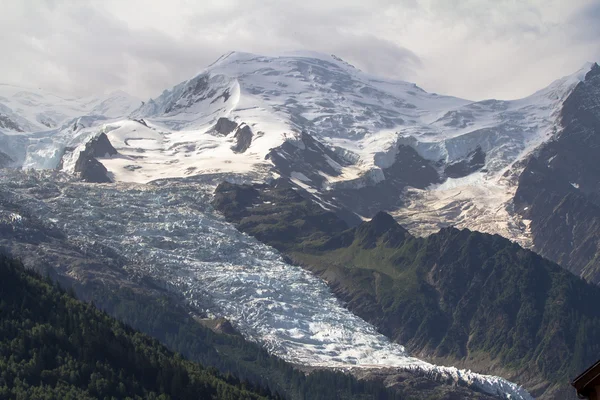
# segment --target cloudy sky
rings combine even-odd
[[[555,79],[576,71],[587,61],[600,61],[600,0],[594,0],[218,0],[0,0],[0,82],[45,89],[67,95],[88,95],[120,89],[143,98],[154,97],[165,89],[194,75],[222,54],[232,50],[269,54],[298,50],[309,50],[336,54],[367,72],[415,82],[426,90],[473,99],[522,97],[545,86]]]

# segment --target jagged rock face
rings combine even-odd
[[[0,128],[2,128],[19,132],[23,132],[23,129],[16,123],[7,116],[5,115],[0,114]]]
[[[273,162],[275,171],[284,176],[302,180],[308,178],[313,187],[321,188],[326,181],[326,179],[321,173],[334,177],[339,176],[341,168],[351,164],[306,132],[302,132],[298,141],[286,141],[280,146],[270,151],[270,153],[265,157]]]
[[[287,221],[280,229],[265,230],[257,235],[260,240],[271,243],[276,248],[282,250],[288,247],[281,247],[285,243],[293,242],[297,238],[311,235],[315,233],[325,232],[329,234],[347,229],[348,225],[332,212],[325,210],[314,202],[308,200],[284,180],[280,180],[271,185],[250,186],[246,185],[236,185],[225,182],[217,187],[213,201],[216,208],[225,213],[228,217],[239,221],[251,215],[260,217],[248,219],[243,224],[243,230],[255,229],[264,223],[277,223],[277,220]],[[310,210],[311,218],[305,219],[306,208]],[[275,214],[271,204],[278,204],[279,206]],[[293,223],[298,220],[298,224]]]
[[[208,76],[199,76],[192,81],[188,87],[184,90],[179,99],[177,99],[181,102],[174,103],[168,106],[164,112],[169,113],[173,111],[190,105],[194,102],[206,98],[203,94],[209,88],[208,83]]]
[[[110,183],[111,181],[107,174],[108,172],[104,165],[95,158],[83,152],[82,152],[75,165],[74,172],[84,181],[94,183]]]
[[[479,170],[484,167],[486,159],[486,154],[479,145],[475,150],[468,154],[466,158],[462,160],[452,163],[446,166],[444,172],[447,177],[452,178],[459,178],[464,177],[473,173]]]
[[[58,167],[59,170],[63,169],[66,155],[77,157],[74,164],[72,172],[76,174],[80,179],[86,182],[97,183],[107,183],[111,182],[106,167],[96,158],[106,158],[114,156],[118,154],[116,150],[112,145],[105,134],[102,133],[85,144],[84,149],[79,151],[79,154],[75,156],[74,152],[78,151],[78,149],[68,149],[61,161]]]
[[[194,106],[206,106],[214,111],[219,110],[224,110],[222,107],[230,98],[234,89],[231,85],[233,81],[225,76],[221,75],[212,75],[208,73],[204,73],[189,80],[181,83],[170,90],[165,90],[159,97],[150,100],[133,113],[133,117],[141,117],[145,118],[160,115],[176,115],[184,110],[189,114]],[[179,122],[174,125],[180,127]],[[184,125],[184,121],[179,121]]]
[[[11,164],[14,160],[6,154],[0,151],[0,168],[4,168]]]
[[[86,150],[89,150],[90,154],[94,157],[105,158],[113,156],[118,154],[117,150],[112,146],[105,133],[101,133],[100,135],[90,141],[86,147]]]
[[[356,188],[335,188],[330,192],[330,196],[349,209],[365,217],[373,217],[378,211],[396,209],[402,205],[402,199],[405,188],[409,186],[416,188],[423,189],[432,184],[442,181],[433,163],[420,156],[412,147],[405,145],[399,145],[394,163],[388,168],[382,170],[385,179],[374,184]]]
[[[529,161],[519,180],[519,184],[514,201],[516,211],[531,221],[531,231],[535,250],[544,256],[556,261],[573,272],[597,283],[600,283],[600,265],[596,262],[600,249],[600,160],[600,67],[596,64],[574,90],[564,104],[561,115],[563,131],[554,141],[549,142],[540,149],[537,155]]]
[[[227,118],[223,117],[222,117],[217,120],[217,122],[214,127],[213,130],[219,134],[223,135],[227,135],[234,131],[238,126],[237,122],[232,121]]]
[[[238,127],[236,132],[234,136],[236,143],[231,149],[236,153],[244,153],[250,146],[252,142],[253,133],[250,127],[245,124],[243,124]]]

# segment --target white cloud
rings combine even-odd
[[[306,49],[336,54],[368,72],[414,81],[427,90],[475,99],[494,97],[511,98],[524,96],[546,85],[556,78],[574,72],[586,61],[600,61],[600,8],[596,0],[402,0],[342,1],[233,0],[211,1],[171,0],[167,1],[133,0],[0,0],[0,48],[5,60],[0,65],[0,81],[27,86],[40,86],[52,91],[80,95],[122,89],[142,97],[153,96],[196,73],[223,53],[232,50],[267,53]]]

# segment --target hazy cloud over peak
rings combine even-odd
[[[121,89],[143,98],[154,96],[198,72],[222,54],[232,50],[271,54],[296,50],[309,50],[336,54],[367,72],[415,82],[426,90],[470,98],[513,98],[527,95],[562,76],[576,71],[587,61],[600,61],[600,5],[597,0],[415,0],[330,1],[242,0],[205,1],[173,0],[162,2],[147,0],[0,0],[0,48],[5,60],[0,66],[0,82],[39,87],[63,94],[84,95]]]

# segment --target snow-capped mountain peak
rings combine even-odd
[[[363,72],[335,56],[303,52],[273,56],[234,52],[224,55],[195,76],[143,103],[121,91],[88,99],[66,99],[39,91],[0,86],[0,166],[59,169],[94,182],[120,181],[145,183],[157,180],[199,175],[266,181],[274,177],[288,178],[298,189],[309,193],[326,209],[344,208],[366,219],[385,209],[415,234],[426,234],[448,225],[501,234],[526,245],[530,242],[526,221],[509,209],[524,162],[542,145],[560,135],[562,105],[580,83],[600,70],[597,64],[590,64],[574,74],[560,79],[528,97],[512,101],[498,100],[473,101],[429,93],[412,83],[375,77]],[[223,310],[246,317],[246,310],[235,309],[236,303],[228,298],[222,300]],[[140,211],[148,200],[146,191],[133,190],[131,196],[139,196]],[[94,190],[124,193],[116,186],[90,186]],[[153,211],[162,220],[166,212],[162,204],[152,203]],[[179,214],[181,226],[187,226],[190,213]],[[210,224],[219,225],[218,216],[205,216]],[[144,242],[134,243],[125,250],[135,252]],[[248,336],[264,335],[250,326]],[[159,194],[166,199],[172,195],[170,188]],[[300,356],[316,357],[313,350]],[[109,243],[115,239],[110,234],[104,239]],[[72,233],[82,224],[72,224]],[[190,252],[199,248],[192,242]],[[165,264],[172,254],[165,253]],[[198,265],[190,263],[190,271]]]
[[[427,233],[440,227],[438,222],[430,224],[420,218],[441,207],[457,203],[452,200],[458,191],[471,206],[468,212],[457,211],[444,223],[481,229],[517,239],[524,234],[523,228],[510,228],[505,225],[520,226],[505,215],[505,205],[514,195],[514,178],[519,172],[519,165],[537,148],[560,133],[559,118],[562,104],[574,88],[594,67],[593,63],[525,98],[511,101],[497,100],[472,101],[429,93],[412,83],[376,77],[363,72],[334,55],[300,52],[269,56],[233,51],[224,55],[193,77],[149,100],[133,111],[131,105],[140,105],[124,93],[116,93],[97,101],[88,100],[79,115],[100,114],[83,120],[64,118],[60,128],[27,141],[14,140],[5,147],[14,150],[5,153],[18,165],[47,168],[58,166],[66,148],[79,148],[103,131],[120,155],[100,160],[112,180],[142,182],[160,179],[212,173],[235,174],[262,180],[285,175],[303,189],[321,196],[325,203],[334,200],[367,218],[380,208],[395,212],[405,189],[422,210],[416,214],[409,205],[395,215],[409,225],[414,224]],[[371,205],[358,207],[342,200],[341,191],[384,185],[392,187],[394,195],[382,188],[386,201],[368,200]],[[480,223],[482,215],[501,223]]]

